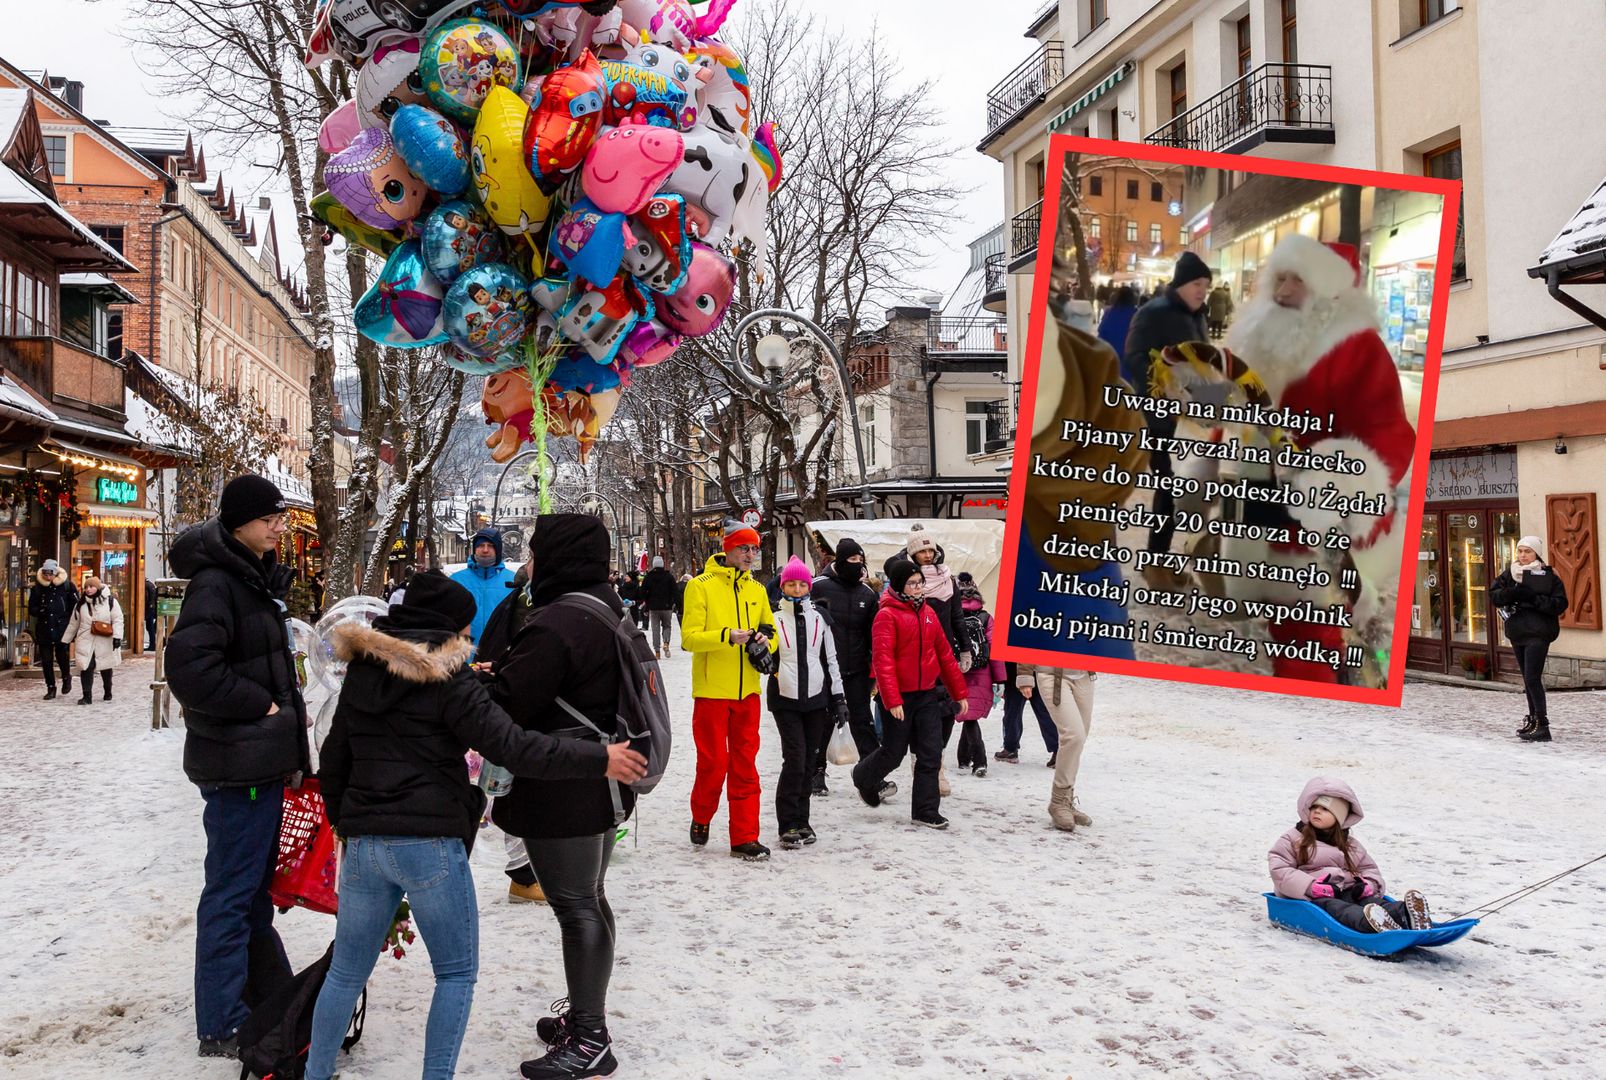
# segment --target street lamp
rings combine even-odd
[[[762,321],[775,321],[795,324],[822,346],[834,362],[832,368],[842,389],[851,427],[858,470],[861,502],[866,520],[876,520],[876,515],[868,484],[861,430],[850,376],[843,358],[830,336],[811,320],[797,313],[780,309],[762,309],[750,313],[735,326],[726,365],[748,386],[756,391],[778,397],[802,381],[811,372],[805,367],[789,379],[782,379],[791,357],[791,340],[779,333],[772,332],[759,338],[754,347],[754,356],[767,375],[767,381],[759,380],[743,361],[739,353],[746,331]]]

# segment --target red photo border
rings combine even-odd
[[[1047,178],[1021,379],[1019,417],[1034,417],[1049,287],[1065,154],[1077,152],[1192,167],[1262,174],[1441,195],[1444,201],[1418,416],[1410,496],[1402,534],[1400,578],[1386,686],[1379,689],[1315,683],[1297,679],[1053,651],[1008,645],[1026,483],[1030,470],[1030,438],[1021,438],[1019,418],[1011,472],[997,607],[1006,629],[994,651],[1002,659],[1191,683],[1396,707],[1401,705],[1411,589],[1414,580],[1417,546],[1409,542],[1421,529],[1450,281],[1447,273],[1453,254],[1456,218],[1447,211],[1459,203],[1461,181],[1065,135],[1053,135],[1049,141]]]

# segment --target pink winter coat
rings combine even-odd
[[[1385,890],[1384,881],[1376,863],[1353,836],[1348,840],[1350,859],[1358,872],[1353,875],[1346,870],[1344,853],[1333,845],[1317,840],[1308,858],[1301,863],[1297,856],[1300,839],[1299,829],[1295,826],[1280,836],[1268,854],[1268,863],[1275,891],[1280,896],[1292,899],[1310,899],[1310,886],[1326,872],[1326,881],[1336,889],[1346,886],[1358,877],[1372,883],[1380,896]],[[1318,796],[1329,795],[1344,799],[1352,810],[1341,826],[1349,830],[1363,820],[1364,815],[1353,789],[1345,781],[1318,776],[1306,784],[1298,800],[1298,815],[1301,822],[1308,824],[1310,808]]]
[[[967,688],[967,710],[957,718],[961,722],[983,719],[988,715],[993,705],[993,684],[1006,682],[1007,674],[1004,661],[994,658],[987,663],[977,665],[964,675]],[[984,635],[988,643],[990,657],[993,637],[993,620],[991,614],[985,610],[982,601],[975,599],[964,599],[961,606],[965,613],[980,613]]]

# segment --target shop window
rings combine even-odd
[[[1423,154],[1423,171],[1426,176],[1444,179],[1463,180],[1461,142],[1457,140],[1439,148]],[[1464,228],[1464,192],[1457,204],[1456,233],[1452,256],[1451,281],[1464,280],[1467,275]]]

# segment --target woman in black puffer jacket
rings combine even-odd
[[[327,1080],[356,1001],[371,972],[404,893],[429,950],[437,985],[426,1028],[424,1075],[451,1077],[467,1021],[478,964],[477,906],[468,857],[484,806],[484,794],[469,781],[464,753],[471,747],[522,777],[568,778],[616,776],[628,780],[642,776],[646,761],[623,746],[559,739],[518,728],[491,699],[467,663],[474,647],[467,634],[475,612],[474,596],[460,585],[433,571],[415,576],[400,603],[370,627],[348,624],[334,630],[334,648],[348,668],[331,730],[322,747],[319,776],[330,820],[344,842],[334,957],[315,1009],[307,1078]],[[514,788],[541,784],[521,779]]]
[[[1559,620],[1569,604],[1562,580],[1542,560],[1542,540],[1532,535],[1519,539],[1514,561],[1499,575],[1490,588],[1490,598],[1505,616],[1504,631],[1514,650],[1523,677],[1529,712],[1516,734],[1525,741],[1551,741],[1542,673],[1550,644],[1559,636]]]
[[[536,1032],[551,1052],[520,1067],[524,1076],[536,1078],[603,1075],[614,1070],[614,1060],[606,1024],[606,993],[613,966],[616,923],[605,893],[605,877],[619,822],[632,811],[636,795],[629,787],[598,780],[576,780],[538,785],[518,785],[494,807],[494,822],[506,832],[525,841],[532,867],[561,928],[569,1012],[537,1021]],[[614,628],[624,619],[623,606],[608,582],[609,534],[600,519],[583,513],[538,516],[530,538],[532,612],[495,671],[493,693],[520,726],[533,731],[585,731],[580,722],[557,703],[560,698],[606,732],[614,729],[621,680]],[[577,591],[586,597],[562,598]]]

